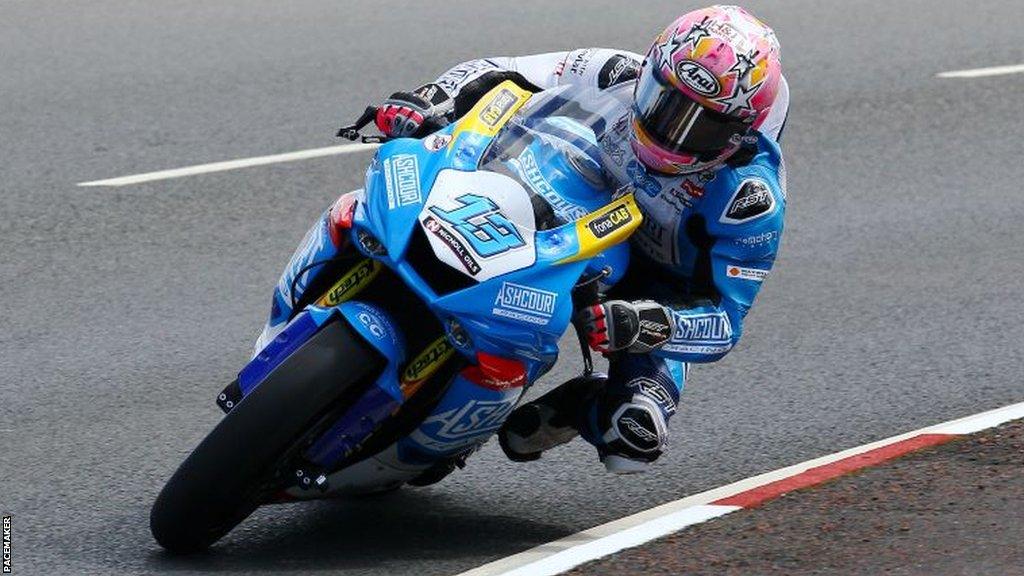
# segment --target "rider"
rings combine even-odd
[[[785,201],[785,170],[778,144],[788,111],[788,86],[781,74],[778,42],[773,30],[739,6],[714,6],[684,14],[664,30],[644,57],[626,51],[594,48],[529,56],[479,59],[459,64],[434,81],[411,92],[398,92],[385,100],[376,117],[377,128],[389,136],[415,136],[465,114],[480,97],[504,79],[536,91],[571,84],[594,87],[622,99],[622,112],[599,137],[605,168],[614,181],[633,190],[645,217],[643,226],[631,237],[632,261],[625,277],[607,291],[603,302],[580,313],[592,348],[609,356],[609,374],[571,380],[514,411],[499,434],[503,450],[514,461],[534,460],[544,451],[580,435],[595,446],[607,469],[617,472],[641,471],[660,455],[667,442],[667,421],[676,410],[689,363],[717,362],[735,346],[742,332],[742,321],[773,264],[782,232]]]

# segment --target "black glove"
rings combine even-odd
[[[599,352],[606,353],[624,350],[635,353],[647,353],[665,344],[672,336],[674,330],[673,317],[669,309],[653,301],[640,301],[630,302],[619,300],[611,300],[598,305],[591,306],[580,311],[577,320],[582,322],[591,348]]]
[[[397,92],[385,99],[378,109],[375,122],[381,133],[390,137],[418,137],[447,125],[454,111],[454,102],[437,84],[428,84],[412,92]]]

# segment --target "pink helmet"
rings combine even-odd
[[[719,164],[739,149],[743,136],[763,123],[778,91],[781,78],[778,42],[773,30],[741,7],[718,5],[684,14],[661,33],[646,56],[634,94],[632,146],[640,161],[655,171],[673,174],[694,172]]]

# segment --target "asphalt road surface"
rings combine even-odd
[[[1024,575],[1024,527],[1019,520],[1024,514],[1024,421],[1020,420],[914,453],[805,490],[791,492],[753,509],[739,511],[638,547],[575,568],[565,576],[620,576],[625,574],[707,576],[784,575],[788,576],[855,575],[917,576]]]
[[[13,566],[20,574],[111,573],[302,572],[450,574],[693,492],[907,430],[1024,399],[1022,372],[1024,249],[1022,74],[968,79],[936,79],[940,71],[1024,63],[1019,2],[791,0],[750,4],[779,34],[793,101],[784,143],[789,172],[789,211],[781,258],[748,320],[744,341],[724,362],[695,368],[665,456],[644,476],[607,476],[589,446],[576,442],[526,466],[506,462],[493,442],[443,484],[372,499],[276,507],[259,511],[204,558],[182,561],[165,556],[148,534],[148,509],[166,478],[220,417],[212,398],[242,365],[267,311],[271,286],[309,223],[339,193],[360,185],[366,154],[355,154],[115,188],[79,188],[75,183],[201,163],[331,145],[333,129],[394,89],[411,87],[470,57],[607,45],[640,51],[671,18],[697,4],[600,2],[577,8],[561,2],[424,2],[386,10],[381,3],[293,2],[35,2],[0,4],[0,504],[13,517]],[[537,391],[576,370],[567,361]]]

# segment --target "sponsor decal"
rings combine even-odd
[[[673,341],[680,340],[718,343],[730,340],[732,335],[731,326],[727,316],[723,314],[707,314],[692,316],[686,316],[676,313],[676,330],[673,337]]]
[[[358,320],[364,325],[373,336],[379,339],[384,339],[387,335],[387,330],[378,317],[368,312],[361,312],[357,314]]]
[[[731,344],[716,345],[688,344],[669,344],[661,348],[662,350],[673,353],[690,354],[704,355],[721,354],[727,352],[731,349]]]
[[[734,278],[758,282],[762,282],[768,276],[769,272],[768,270],[753,268],[749,268],[732,265],[728,265],[726,268],[726,273],[729,278]]]
[[[570,73],[575,74],[579,76],[583,76],[589,63],[592,58],[594,50],[589,48],[579,52],[573,59],[572,63],[570,66]]]
[[[746,222],[772,212],[775,207],[775,199],[767,183],[760,179],[746,179],[737,188],[720,218],[721,223],[737,224]]]
[[[416,155],[400,154],[385,159],[382,164],[385,177],[385,185],[389,209],[421,203],[421,194],[418,163]]]
[[[619,117],[615,122],[612,129],[614,133],[621,134],[625,134],[626,130],[630,124],[630,120],[632,116],[632,112],[627,112]]]
[[[411,396],[419,387],[425,381],[438,371],[445,362],[453,356],[455,350],[446,337],[442,335],[430,344],[418,355],[408,363],[400,378],[400,386],[405,397]]]
[[[607,236],[616,230],[632,222],[633,218],[631,213],[627,205],[623,204],[600,216],[591,220],[586,224],[595,237],[602,238]]]
[[[620,136],[609,133],[601,135],[600,142],[600,146],[603,153],[617,166],[622,166],[625,159],[625,151],[624,142]]]
[[[733,244],[749,248],[771,243],[778,240],[779,236],[779,232],[775,230],[741,238],[733,238]]]
[[[725,40],[739,51],[748,52],[752,50],[751,44],[744,34],[730,23],[726,21],[711,20],[706,29],[713,34]]]
[[[467,440],[474,440],[482,436],[491,434],[501,426],[515,406],[514,397],[510,399],[494,400],[469,400],[465,405],[436,414],[424,420],[414,437],[415,441],[427,448],[437,450],[451,450],[467,445]]]
[[[373,338],[387,342],[400,354],[404,354],[404,344],[399,340],[399,335],[387,314],[369,305],[356,301],[348,303],[354,310],[356,319]]]
[[[472,275],[478,274],[481,270],[481,266],[458,237],[451,231],[432,216],[427,216],[423,221],[424,228],[439,238],[455,255],[466,270]]]
[[[681,185],[679,188],[670,188],[667,194],[662,194],[659,199],[663,202],[670,204],[674,208],[677,213],[681,213],[693,207],[694,203],[693,199]]]
[[[424,138],[423,143],[425,149],[431,152],[435,152],[444,148],[451,142],[453,136],[446,134],[433,134]]]
[[[659,434],[658,426],[655,422],[654,406],[642,406],[635,404],[627,404],[613,415],[614,426],[619,439],[634,449],[643,452],[649,452],[657,450],[661,444],[661,438]],[[640,401],[651,405],[650,401]]]
[[[666,388],[653,379],[641,377],[632,380],[627,383],[628,387],[654,400],[664,411],[668,415],[674,414],[677,408],[676,403]]]
[[[704,194],[704,188],[700,186],[694,182],[688,179],[687,179],[682,182],[682,187],[686,194],[690,197],[696,199],[702,198]]]
[[[700,354],[715,354],[727,352],[732,346],[732,328],[728,317],[725,313],[711,314],[685,315],[678,312],[674,313],[676,327],[671,340],[662,349],[668,352]]]
[[[633,418],[629,417],[624,417],[619,420],[619,424],[627,430],[634,436],[643,443],[657,443],[657,434],[649,430]],[[640,447],[631,442],[636,448]]]
[[[648,174],[644,168],[635,160],[631,160],[627,165],[626,170],[635,188],[639,189],[646,193],[649,197],[656,197],[662,190],[662,184],[656,179]]]
[[[381,262],[368,258],[359,262],[347,272],[317,301],[317,305],[324,307],[335,306],[352,298],[376,278],[382,268]]]
[[[487,60],[473,60],[459,65],[445,73],[436,83],[449,97],[456,92],[459,87],[481,72],[498,68],[494,63]]]
[[[495,127],[500,120],[515,104],[518,100],[516,94],[507,89],[503,89],[480,111],[479,116],[480,120],[485,124],[491,127]]]
[[[721,90],[721,86],[717,78],[706,68],[697,62],[690,60],[682,60],[676,63],[675,71],[677,75],[683,83],[695,92],[703,96],[709,97],[718,95]]]
[[[496,297],[492,311],[493,315],[517,320],[538,325],[547,325],[554,314],[557,298],[556,293],[506,281],[502,285]]]
[[[623,54],[616,54],[607,60],[599,72],[597,82],[599,89],[605,89],[618,84],[634,80],[639,77],[640,64],[632,58]]]
[[[469,193],[461,195],[454,200],[460,205],[452,209],[444,209],[438,206],[432,206],[428,209],[436,216],[449,224],[468,242],[475,253],[484,258],[488,258],[526,245],[525,241],[515,225],[501,212],[499,208],[490,198]]]
[[[518,158],[512,161],[517,168],[521,176],[536,194],[542,196],[560,217],[570,220],[575,220],[583,217],[588,213],[586,209],[570,202],[560,195],[544,177],[540,170],[533,152],[528,148],[522,152]]]
[[[666,313],[665,309],[660,307],[655,308],[641,309],[639,313],[639,332],[637,340],[637,344],[641,344],[653,348],[665,343],[672,337],[671,320]]]

